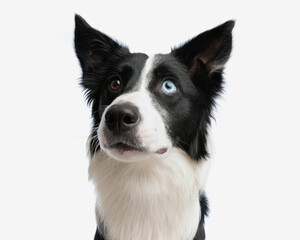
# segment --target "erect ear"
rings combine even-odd
[[[190,76],[192,77],[204,77],[212,72],[219,70],[222,70],[224,65],[227,61],[230,56],[230,54],[232,47],[232,35],[231,33],[235,23],[234,21],[228,21],[223,24],[217,27],[207,31],[197,36],[180,47],[172,50],[172,54],[176,57],[188,67]]]
[[[76,14],[75,17],[75,37],[74,41],[75,45],[75,50],[80,63],[83,70],[95,70],[100,67],[105,62],[106,58],[116,53],[121,50],[128,52],[128,49],[119,45],[119,44],[106,35],[97,30],[93,28],[80,16]]]

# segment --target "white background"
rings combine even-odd
[[[229,19],[237,19],[234,31],[234,49],[226,70],[226,91],[220,100],[213,131],[216,152],[207,187],[211,210],[206,226],[207,240],[300,239],[299,148],[300,97],[299,92],[299,42],[299,6],[293,1],[146,1],[29,1],[22,1],[2,1],[0,5],[0,122],[0,240],[19,239],[93,239],[95,229],[93,189],[87,178],[88,161],[86,157],[85,144],[90,128],[90,113],[78,84],[81,73],[73,48],[74,13],[79,13],[93,26],[128,45],[133,52],[138,51],[149,53],[160,52],[166,53],[174,46]]]

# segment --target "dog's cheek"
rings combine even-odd
[[[102,148],[107,145],[107,141],[104,135],[103,128],[101,126],[101,122],[100,125],[97,131],[97,137],[101,147]]]

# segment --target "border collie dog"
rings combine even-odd
[[[75,15],[75,48],[82,70],[81,84],[84,88],[88,104],[91,105],[93,124],[88,142],[89,162],[89,177],[95,186],[96,192],[96,213],[97,227],[95,240],[205,240],[204,220],[208,210],[204,189],[210,163],[209,156],[209,128],[216,99],[222,91],[223,80],[222,73],[232,48],[232,31],[235,21],[229,21],[195,37],[179,47],[172,49],[170,53],[150,56],[143,53],[131,53],[128,49],[101,32],[93,28],[82,17]]]

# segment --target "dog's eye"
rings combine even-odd
[[[177,87],[176,86],[172,81],[168,80],[167,80],[163,82],[162,88],[163,92],[170,95],[171,94],[175,93],[177,91]]]
[[[121,81],[118,79],[113,79],[110,83],[110,89],[114,91],[117,91],[121,86]]]

